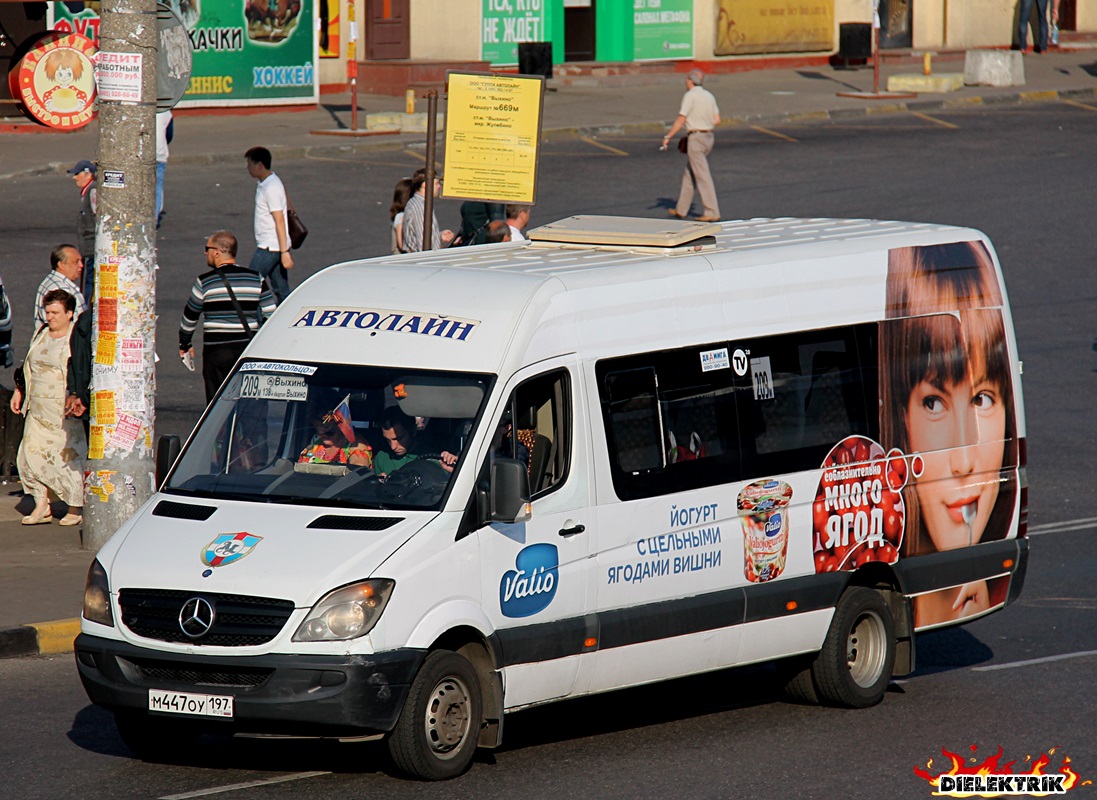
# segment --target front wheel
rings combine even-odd
[[[844,592],[839,602],[822,648],[811,667],[812,683],[820,701],[829,705],[857,708],[869,707],[881,701],[891,678],[896,648],[893,620],[880,592],[862,587],[851,587]]]
[[[397,768],[410,776],[425,780],[443,780],[455,777],[465,771],[471,762],[478,741],[483,706],[480,684],[475,670],[468,660],[456,653],[448,651],[434,651],[428,655],[413,682],[396,726],[387,740],[389,753]]]

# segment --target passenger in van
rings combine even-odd
[[[493,437],[491,449],[491,459],[493,460],[497,457],[516,458],[524,463],[528,468],[530,461],[530,448],[518,437],[512,436],[513,425],[509,409],[500,420]]]
[[[316,434],[311,442],[300,454],[298,462],[345,464],[351,466],[373,467],[373,453],[369,444],[359,441],[349,439],[335,414],[329,413],[312,417],[312,421]]]
[[[901,555],[910,556],[949,550],[1005,537],[1013,518],[1017,487],[1014,481],[999,482],[1000,470],[1017,465],[1016,422],[1000,290],[988,251],[977,242],[891,250],[889,257],[886,322],[882,327],[880,351],[883,371],[881,435],[885,448],[897,447],[909,455],[908,470],[911,480],[904,492],[907,519]],[[988,587],[987,581],[976,581],[915,599],[915,624],[920,627],[982,613],[1003,600],[1004,583]]]
[[[381,431],[386,444],[374,457],[373,462],[374,470],[378,475],[386,477],[402,467],[422,457],[425,453],[418,447],[416,422],[414,418],[407,415],[396,408],[390,408],[381,420]],[[447,451],[442,451],[436,459],[445,471],[452,472],[458,457]]]

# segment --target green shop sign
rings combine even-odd
[[[481,59],[495,65],[513,65],[518,63],[518,43],[549,41],[550,32],[546,30],[545,6],[549,0],[482,0],[481,41]]]
[[[693,0],[634,0],[633,6],[634,44],[634,60],[671,59],[688,59],[693,57]]]
[[[180,106],[264,105],[297,103],[318,98],[317,54],[313,26],[315,0],[191,0],[181,7],[180,0],[170,0],[169,5],[186,27],[194,48],[192,78]],[[99,7],[99,3],[53,2],[51,26],[54,30],[79,32],[98,43],[99,15],[91,6]]]

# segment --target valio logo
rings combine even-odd
[[[528,617],[545,609],[552,601],[557,589],[559,560],[557,547],[551,544],[541,543],[528,546],[519,552],[516,558],[516,569],[505,572],[500,583],[500,607],[503,615],[511,618]]]

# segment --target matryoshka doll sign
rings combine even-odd
[[[73,130],[82,127],[95,117],[96,86],[94,72],[95,45],[91,40],[77,33],[53,31],[40,38],[9,74],[9,86],[12,96],[21,102],[25,113],[34,120],[48,127]]]

